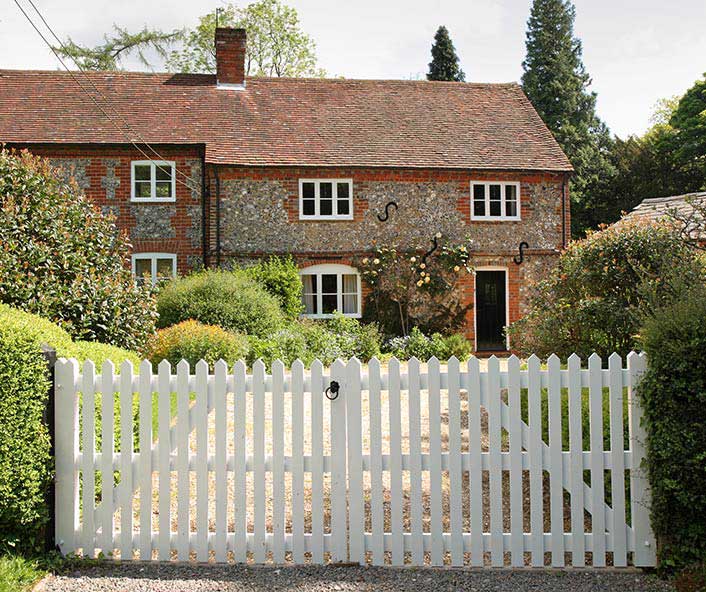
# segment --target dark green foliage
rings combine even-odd
[[[636,347],[643,305],[650,298],[646,291],[646,285],[652,284],[664,289],[663,279],[674,268],[682,268],[685,278],[692,274],[693,281],[698,281],[698,270],[691,267],[693,253],[676,232],[669,227],[626,223],[589,234],[586,239],[571,243],[547,278],[534,286],[529,298],[529,311],[521,320],[511,325],[509,331],[512,348],[526,354],[534,353],[542,357],[554,352],[564,358],[574,352],[583,357],[595,352],[605,357],[614,351],[623,356]]]
[[[103,342],[130,349],[139,349],[154,331],[155,307],[148,288],[136,287],[127,264],[129,244],[110,219],[104,216],[82,194],[74,183],[61,181],[46,161],[30,154],[0,150],[0,234],[2,241],[0,252],[0,301],[47,318],[57,323],[76,339]]]
[[[281,308],[287,318],[294,319],[298,318],[303,309],[302,298],[302,285],[298,268],[290,256],[283,258],[273,256],[268,259],[259,261],[256,265],[245,268],[246,273],[264,287],[267,291],[278,299]]]
[[[669,122],[671,126],[675,131],[675,161],[681,169],[692,173],[701,180],[700,190],[706,188],[706,73],[684,94],[680,101]]]
[[[245,336],[229,332],[219,327],[205,325],[193,320],[188,320],[158,331],[150,341],[147,350],[147,356],[154,366],[166,358],[174,367],[184,358],[193,368],[201,358],[210,364],[211,369],[216,361],[223,359],[231,366],[235,362],[246,358],[248,351],[248,342]]]
[[[648,356],[648,369],[638,389],[647,429],[647,465],[652,494],[652,524],[659,543],[660,567],[666,571],[706,563],[706,440],[704,433],[706,424],[706,292],[703,284],[695,284],[675,300],[653,311],[642,328],[642,344]]]
[[[434,333],[430,336],[425,335],[418,327],[414,327],[408,336],[391,338],[385,345],[385,351],[400,360],[407,360],[414,357],[421,361],[425,362],[434,356],[441,361],[445,361],[454,356],[463,361],[471,355],[472,345],[463,335],[453,334],[445,337],[438,333]]]
[[[567,155],[576,171],[571,184],[572,206],[572,228],[575,236],[595,222],[591,217],[594,193],[610,180],[616,171],[609,157],[612,143],[608,129],[595,113],[596,95],[588,90],[591,80],[583,65],[581,42],[574,35],[575,8],[569,0],[534,0],[526,34],[526,57],[523,63],[524,72],[522,82],[524,91]]]
[[[427,80],[437,81],[465,82],[465,76],[459,65],[459,59],[456,53],[455,48],[449,34],[448,29],[444,26],[440,26],[435,35],[431,50],[432,60],[429,64],[429,71],[427,75]]]
[[[0,551],[32,552],[39,550],[42,544],[42,531],[48,519],[48,513],[45,497],[51,476],[50,444],[47,427],[42,420],[49,385],[46,363],[40,351],[40,340],[30,333],[9,323],[0,323]]]
[[[276,297],[270,294],[244,271],[240,269],[232,271],[208,270],[172,281],[160,291],[157,301],[157,309],[159,313],[158,327],[163,328],[190,319],[196,320],[204,324],[218,326],[229,331],[262,337],[266,337],[284,326],[285,319]]]

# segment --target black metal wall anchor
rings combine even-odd
[[[513,260],[515,264],[519,265],[523,263],[524,257],[524,251],[525,249],[529,248],[529,244],[527,242],[523,241],[519,243],[519,255],[514,256]]]
[[[431,240],[433,247],[429,250],[422,256],[421,261],[422,263],[426,263],[427,258],[438,248],[438,240],[436,236],[434,236]]]
[[[397,202],[391,201],[386,204],[384,216],[379,214],[378,214],[377,218],[378,216],[379,221],[384,222],[388,220],[390,215],[389,209],[393,206],[396,211],[398,208]]]
[[[324,393],[327,399],[331,401],[337,399],[339,395],[340,385],[337,381],[332,380],[329,386],[325,389]]]

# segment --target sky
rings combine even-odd
[[[468,81],[481,82],[520,81],[525,50],[525,30],[532,0],[284,0],[298,10],[303,29],[316,41],[319,64],[331,75],[349,78],[423,79],[426,74],[432,40],[437,27],[443,23],[449,29]],[[591,89],[598,94],[597,113],[619,137],[645,132],[657,100],[684,93],[706,69],[706,0],[575,0],[576,12],[575,34],[582,40],[584,63],[593,81]],[[200,1],[188,0],[33,0],[60,38],[69,37],[80,44],[97,44],[114,23],[132,30],[147,26],[167,30],[194,26],[199,16],[218,6],[221,0]],[[11,0],[0,3],[0,68],[56,69],[59,64]],[[144,69],[135,61],[126,63],[129,69]]]

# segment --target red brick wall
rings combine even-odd
[[[155,146],[156,151],[166,160],[174,160],[177,169],[176,202],[136,203],[131,202],[131,161],[148,159],[134,147],[88,146],[83,147],[45,145],[30,147],[34,154],[68,163],[76,158],[88,161],[85,170],[85,179],[89,185],[83,189],[89,199],[100,208],[114,208],[117,214],[116,224],[129,238],[136,227],[137,221],[132,208],[138,206],[142,209],[158,206],[172,206],[177,209],[171,221],[174,237],[157,239],[131,238],[134,253],[147,252],[158,252],[173,253],[177,255],[178,273],[188,273],[189,262],[202,256],[199,228],[199,244],[194,246],[189,235],[194,223],[190,208],[198,207],[200,212],[200,177],[198,181],[198,194],[193,197],[191,189],[181,183],[188,183],[184,176],[192,177],[192,165],[201,161],[201,153],[198,147]],[[113,198],[109,198],[103,180],[108,172],[107,159],[114,159],[117,165],[114,170],[115,177],[120,181]]]

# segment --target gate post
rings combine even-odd
[[[55,430],[55,541],[62,554],[66,555],[75,551],[77,547],[75,534],[79,523],[79,475],[76,464],[79,447],[79,429],[78,400],[76,388],[76,381],[78,374],[78,364],[76,360],[60,359],[55,366],[55,412],[54,416]]]
[[[656,543],[650,520],[651,495],[647,473],[643,465],[646,454],[646,443],[647,433],[642,423],[643,411],[636,393],[636,389],[642,376],[646,369],[647,362],[646,355],[630,352],[627,358],[628,366],[628,403],[630,448],[632,455],[632,468],[630,472],[630,484],[631,512],[635,549],[633,556],[633,563],[635,567],[651,567],[656,565]]]
[[[55,406],[55,366],[57,358],[56,350],[48,345],[42,344],[41,351],[47,365],[47,377],[49,380],[49,385],[43,417],[43,421],[47,428],[50,448],[49,453],[51,459],[55,459],[55,426],[54,422]],[[48,520],[46,525],[44,534],[45,544],[45,551],[49,552],[55,550],[55,484],[53,478],[46,492],[46,502],[48,513]]]

